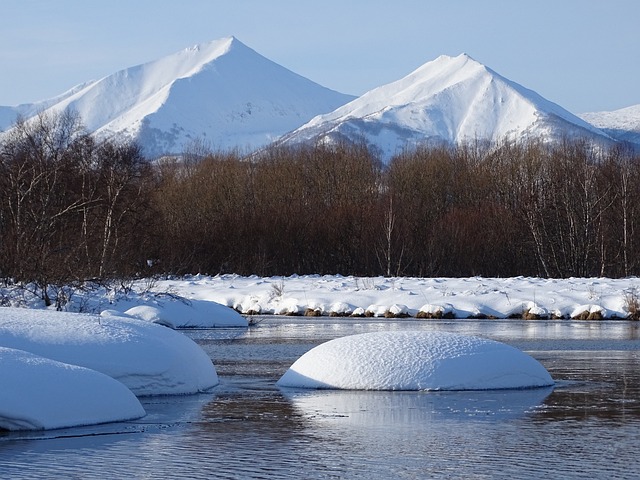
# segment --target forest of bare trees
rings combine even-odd
[[[126,142],[96,140],[84,130],[79,117],[69,113],[54,116],[40,115],[36,122],[19,120],[0,142],[0,277],[6,282],[34,282],[45,292],[67,283],[167,274],[228,273],[267,275],[309,274],[445,276],[540,276],[544,277],[595,276],[619,277],[640,274],[640,167],[640,156],[622,147],[605,149],[578,140],[550,146],[542,143],[421,147],[401,153],[384,166],[364,143],[270,148],[250,156],[197,149],[180,157],[148,162],[137,145]]]

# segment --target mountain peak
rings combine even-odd
[[[410,78],[419,76],[428,78],[439,77],[446,77],[453,81],[458,81],[461,75],[473,75],[489,73],[494,74],[496,73],[489,69],[484,65],[465,53],[456,56],[442,55],[431,61],[425,63],[419,67],[407,76]]]
[[[464,52],[454,56],[444,54],[437,57],[433,62],[439,62],[437,61],[446,62],[462,62],[471,61],[479,63],[469,55]],[[431,62],[426,62],[429,63]]]
[[[283,138],[285,143],[324,139],[329,141],[348,138],[363,138],[380,149],[386,161],[403,149],[427,142],[456,144],[479,140],[494,143],[505,140],[521,140],[536,137],[547,139],[569,136],[588,136],[606,139],[605,134],[554,103],[502,76],[463,52],[455,57],[444,55],[424,64],[403,78],[372,90],[329,114],[319,116]]]
[[[183,50],[183,52],[191,52],[196,54],[200,52],[210,52],[214,51],[219,55],[223,55],[235,48],[249,48],[234,36],[229,36],[207,42],[196,44]]]
[[[46,109],[51,111],[76,110],[88,130],[98,136],[136,139],[150,158],[165,154],[179,154],[197,138],[216,149],[248,149],[262,147],[321,113],[329,112],[354,98],[328,89],[292,72],[264,57],[232,36],[197,44],[161,58],[116,72],[97,81],[88,83],[44,104]],[[0,123],[9,115],[0,110]]]

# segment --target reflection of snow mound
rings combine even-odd
[[[513,347],[491,340],[445,332],[376,332],[338,338],[315,347],[297,360],[278,382],[278,386],[287,387],[330,389],[379,390],[481,390],[530,388],[554,385],[553,380],[544,367],[530,356]]]
[[[477,419],[491,421],[498,419],[518,418],[542,404],[547,396],[551,393],[552,388],[537,388],[535,389],[417,393],[413,392],[381,392],[310,390],[287,390],[285,394],[294,407],[304,415],[321,422],[339,422],[342,426],[377,429],[386,426],[415,428],[417,424],[429,428],[437,422],[472,417]]]

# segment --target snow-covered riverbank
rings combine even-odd
[[[218,383],[215,367],[201,348],[187,337],[166,327],[248,327],[250,314],[284,315],[393,316],[468,318],[562,318],[625,319],[638,308],[639,278],[611,279],[606,278],[549,280],[534,278],[370,278],[334,276],[246,277],[234,275],[198,276],[133,282],[125,288],[85,287],[67,291],[66,313],[46,309],[37,295],[25,288],[7,287],[0,289],[0,299],[7,308],[0,308],[0,361],[5,368],[0,369],[0,429],[51,428],[129,419],[145,414],[134,395],[155,395],[193,393],[208,390]],[[85,391],[88,384],[92,385],[88,397]],[[92,405],[86,412],[78,407]]]
[[[546,279],[525,277],[503,278],[409,278],[322,276],[318,275],[275,277],[221,275],[216,277],[198,276],[158,281],[154,287],[158,292],[171,291],[185,298],[214,301],[233,308],[244,314],[254,313],[283,315],[288,314],[398,316],[451,316],[457,318],[498,318],[521,317],[528,311],[532,318],[572,318],[591,313],[593,318],[626,318],[629,314],[629,307],[640,292],[640,278],[615,279],[597,278]]]
[[[528,277],[496,278],[473,277],[463,278],[360,277],[335,275],[313,275],[278,277],[239,276],[230,274],[213,276],[198,275],[164,279],[145,279],[130,283],[126,289],[98,287],[74,289],[68,295],[69,299],[63,310],[98,314],[105,311],[130,314],[136,317],[177,328],[186,327],[213,327],[246,326],[247,322],[239,315],[312,315],[397,317],[508,318],[536,318],[586,318],[590,313],[592,319],[624,319],[638,306],[640,294],[640,278],[633,277],[621,279],[591,278],[547,279]],[[43,308],[41,300],[24,290],[0,289],[0,299],[5,305]]]

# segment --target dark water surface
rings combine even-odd
[[[561,321],[436,321],[270,317],[250,329],[225,329],[184,331],[207,351],[215,363],[222,383],[209,394],[179,397],[155,397],[142,399],[148,415],[138,421],[44,432],[0,434],[0,478],[347,478],[640,478],[640,323],[617,321],[593,322]],[[531,354],[548,369],[558,384],[554,388],[522,391],[464,392],[362,392],[279,390],[274,383],[297,358],[317,344],[341,336],[372,331],[409,329],[449,331],[481,336],[505,342]]]

